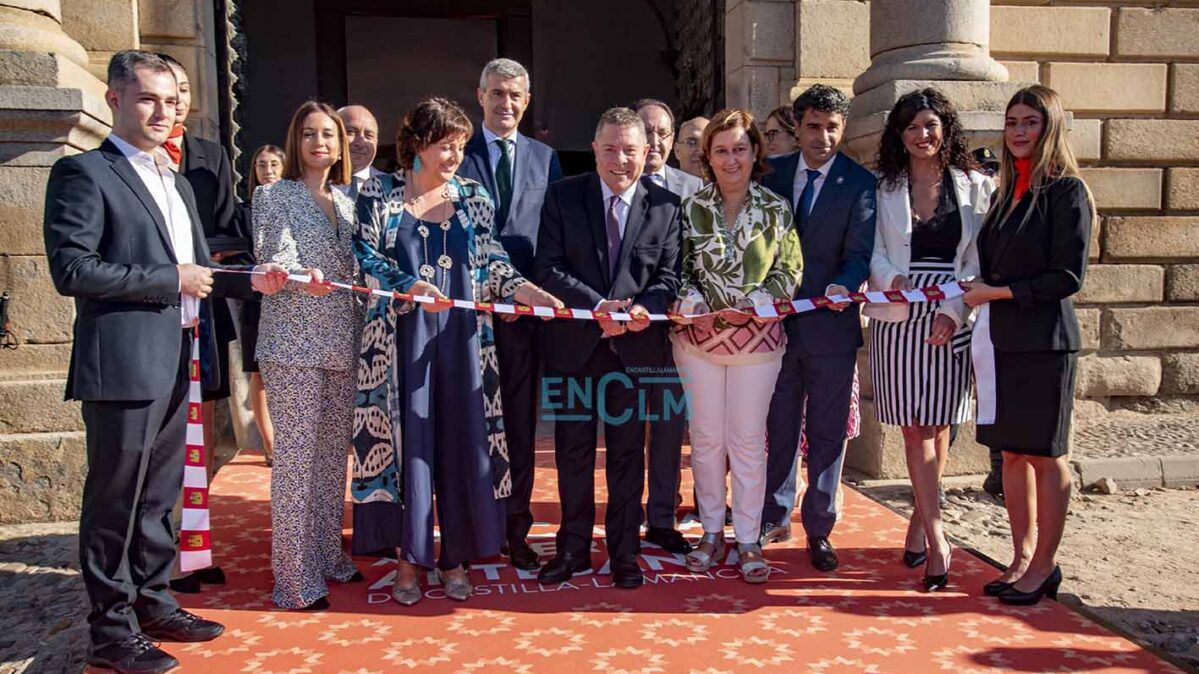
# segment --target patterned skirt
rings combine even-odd
[[[940,302],[910,303],[908,319],[900,322],[873,321],[871,325],[871,371],[875,394],[876,417],[881,423],[902,426],[959,424],[971,419],[972,368],[969,348],[971,333],[969,326],[962,326],[946,345],[932,346],[927,343]],[[911,263],[909,277],[913,286],[917,288],[952,282],[955,278],[953,263],[921,261]]]

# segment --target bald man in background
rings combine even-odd
[[[710,122],[707,118],[700,116],[686,121],[680,127],[677,141],[674,148],[676,157],[682,170],[707,182],[702,167],[702,149],[700,141],[703,131]]]
[[[345,127],[348,136],[351,167],[353,174],[351,181],[348,185],[334,186],[355,201],[362,185],[368,180],[384,173],[372,166],[377,153],[379,130],[376,118],[366,107],[359,105],[348,105],[337,111]]]

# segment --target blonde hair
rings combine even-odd
[[[1040,113],[1042,117],[1043,128],[1031,155],[1031,170],[1029,189],[1033,194],[1034,204],[1024,215],[1025,221],[1037,206],[1036,195],[1062,177],[1073,177],[1083,182],[1093,217],[1097,218],[1094,200],[1089,187],[1082,181],[1077,160],[1068,141],[1065,110],[1057,92],[1045,86],[1033,85],[1017,91],[1009,101],[1005,109],[1005,117],[1016,105],[1024,105]],[[1005,217],[1011,207],[1015,192],[1016,178],[1015,158],[1004,141],[1001,154],[999,180],[1002,197],[994,202],[988,220]]]

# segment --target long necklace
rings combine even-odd
[[[422,239],[423,260],[417,273],[427,282],[436,285],[443,296],[449,296],[449,289],[450,271],[453,266],[453,261],[448,252],[448,234],[452,226],[450,221],[455,213],[452,209],[449,216],[442,220],[439,226],[442,234],[442,242],[441,253],[436,260],[436,266],[442,270],[440,282],[434,282],[437,275],[436,268],[430,263],[429,248],[429,238],[432,232],[422,218],[416,230]],[[443,206],[451,201],[448,184],[442,191]],[[416,197],[406,201],[415,208],[415,204],[422,197]]]

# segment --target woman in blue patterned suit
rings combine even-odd
[[[473,593],[463,563],[497,554],[505,536],[503,499],[511,490],[491,314],[455,309],[445,304],[420,304],[424,311],[412,311],[414,304],[377,299],[369,309],[361,347],[355,417],[354,512],[354,551],[363,555],[395,547],[399,565],[392,596],[403,605],[414,605],[421,597],[418,567],[437,568],[448,597],[462,602]],[[354,250],[369,287],[451,299],[561,307],[562,303],[519,276],[493,232],[494,202],[479,183],[455,176],[473,127],[459,105],[442,98],[425,98],[404,117],[396,141],[400,171],[367,181],[357,200],[359,227]],[[434,551],[434,512],[440,529],[440,553]]]

